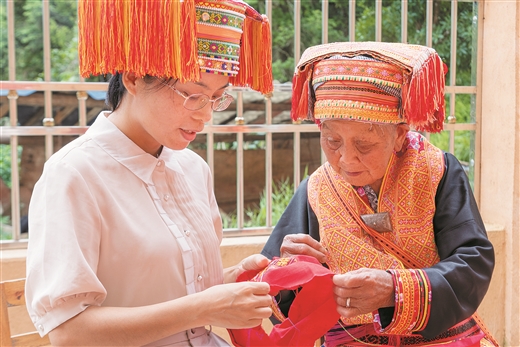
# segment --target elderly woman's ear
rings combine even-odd
[[[409,132],[410,128],[408,124],[404,123],[399,123],[401,124],[398,124],[396,129],[397,135],[394,147],[394,152],[399,152],[401,149],[406,138],[406,134]]]

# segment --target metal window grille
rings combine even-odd
[[[51,50],[49,1],[42,0],[43,56],[43,81],[37,82],[17,81],[15,45],[15,1],[4,1],[7,18],[6,28],[8,48],[8,81],[2,81],[0,88],[4,93],[1,100],[0,118],[10,116],[1,128],[0,139],[11,148],[10,157],[12,165],[11,176],[11,239],[1,241],[2,248],[24,247],[27,240],[21,235],[20,216],[20,176],[16,166],[20,158],[18,150],[20,139],[27,136],[41,136],[46,160],[54,153],[56,140],[64,136],[78,136],[84,133],[88,127],[88,121],[99,109],[88,108],[89,98],[88,91],[104,92],[108,84],[100,82],[85,82],[82,78],[77,82],[56,82],[51,80]],[[302,145],[302,137],[319,137],[318,128],[312,124],[281,123],[273,121],[273,109],[279,114],[289,110],[278,110],[275,101],[280,95],[290,93],[291,84],[277,83],[272,97],[264,99],[262,107],[256,108],[264,113],[261,124],[250,124],[244,118],[244,96],[255,92],[237,88],[229,88],[236,96],[235,116],[234,123],[225,125],[209,123],[203,132],[201,149],[205,147],[204,156],[215,176],[216,158],[215,154],[222,137],[232,140],[235,153],[236,185],[235,205],[236,209],[236,227],[226,229],[226,235],[269,233],[273,226],[273,156],[275,152],[273,145],[277,137],[282,135],[291,139],[292,182],[295,190],[302,177],[301,155],[310,149]],[[480,129],[480,76],[479,72],[482,22],[482,2],[453,0],[449,1],[424,0],[426,10],[423,19],[425,25],[424,42],[413,42],[432,46],[434,6],[447,6],[451,8],[450,36],[448,64],[450,68],[446,88],[448,121],[442,136],[448,136],[447,152],[456,153],[458,136],[470,133],[470,159],[468,165],[477,201],[479,197]],[[265,154],[264,177],[265,225],[246,228],[245,221],[248,208],[245,203],[245,194],[248,190],[248,182],[245,173],[249,168],[245,166],[244,157],[250,137],[259,139]],[[18,124],[18,98],[27,90],[42,92],[44,101],[44,117],[42,125],[24,126]],[[71,126],[55,125],[63,115],[52,110],[57,92],[75,92],[77,98],[78,122]],[[468,30],[472,32],[470,47],[473,51],[471,66],[471,81],[457,85],[457,44]],[[384,34],[387,21],[385,10],[393,0],[367,0],[363,2],[373,7],[373,36],[368,40],[375,41],[390,40]],[[354,0],[340,2],[348,9],[348,16],[342,19],[343,31],[348,33],[343,40],[359,41],[357,27],[367,25],[359,19],[358,3]],[[302,1],[295,0],[290,2],[293,10],[293,23],[283,23],[293,26],[294,62],[298,61],[305,44],[302,40],[302,9]],[[321,0],[321,32],[315,32],[323,44],[329,42],[329,31],[332,14],[329,7],[339,1]],[[400,0],[400,37],[394,38],[395,41],[408,42],[410,30],[409,24],[410,7],[417,3]],[[273,22],[273,13],[279,2],[267,0],[261,5],[274,26],[282,24]],[[469,106],[469,122],[457,123],[457,108],[460,104]],[[465,18],[462,27],[458,15],[461,8],[468,12],[468,5],[473,15],[469,24]],[[325,161],[318,146],[312,149],[320,152],[320,162]]]

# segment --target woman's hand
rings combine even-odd
[[[393,278],[388,272],[378,269],[373,269],[364,268],[338,275],[333,277],[335,299],[337,304],[337,310],[340,315],[347,318],[351,318],[361,314],[370,313],[384,307],[393,307],[395,303]]]
[[[237,277],[241,275],[243,272],[253,270],[259,271],[265,268],[269,264],[270,260],[264,256],[260,254],[254,254],[245,258],[238,264],[232,267],[224,269],[224,283],[231,283],[236,282]]]
[[[295,255],[306,255],[314,257],[322,263],[326,263],[327,259],[326,255],[327,251],[320,242],[317,241],[307,234],[289,234],[284,237],[282,244],[280,248],[280,257],[289,257]]]
[[[207,324],[228,328],[249,328],[257,326],[261,324],[263,319],[269,318],[272,313],[270,306],[272,298],[269,294],[270,287],[268,283],[262,282],[241,282],[214,286],[204,291],[204,294],[210,301],[207,306],[208,310],[204,313]]]

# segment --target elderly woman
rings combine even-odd
[[[293,119],[311,116],[321,129],[321,147],[328,161],[302,183],[262,251],[268,258],[310,254],[333,271],[334,295],[340,319],[325,335],[325,346],[405,345],[482,346],[495,343],[475,313],[489,286],[494,265],[494,250],[488,239],[465,172],[455,157],[436,148],[419,133],[410,130],[437,132],[441,130],[444,117],[444,76],[446,68],[435,51],[427,47],[394,43],[337,43],[311,47],[303,54],[293,81]]]

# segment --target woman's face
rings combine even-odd
[[[205,123],[211,119],[212,113],[212,103],[208,102],[204,107],[198,110],[187,110],[183,105],[185,99],[163,83],[173,85],[173,81],[163,82],[158,79],[152,82],[130,76],[123,77],[128,93],[126,103],[122,103],[122,107],[114,112],[111,117],[123,112],[125,116],[122,122],[116,123],[125,134],[144,150],[154,155],[162,145],[175,150],[185,149],[195,138],[197,134],[203,130]],[[198,94],[205,94],[212,99],[222,96],[228,84],[229,77],[222,75],[202,73],[201,78],[198,82],[175,83],[174,88],[185,95]]]
[[[378,193],[389,161],[393,152],[400,150],[409,128],[406,124],[394,125],[382,125],[346,120],[327,120],[322,123],[321,134],[321,146],[331,166],[350,184],[356,186],[370,185]]]

